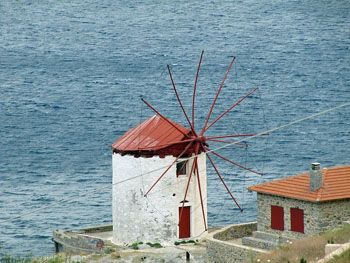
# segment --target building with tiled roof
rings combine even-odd
[[[319,233],[331,228],[341,225],[345,221],[350,220],[350,166],[345,166],[326,168],[321,169],[319,163],[313,163],[309,172],[302,173],[302,174],[272,181],[249,187],[248,190],[257,192],[257,203],[258,207],[257,226],[259,232],[265,232],[278,235],[284,237],[300,237]]]

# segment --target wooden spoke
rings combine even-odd
[[[205,231],[207,231],[207,226],[205,213],[204,208],[202,194],[200,181],[200,177],[198,164],[198,160],[196,158],[195,163],[195,172],[197,177],[198,187],[200,198],[202,212],[203,222],[204,220]]]
[[[167,65],[167,67],[172,84],[173,88],[174,91],[179,104],[189,125],[191,129],[193,134],[196,134],[194,130],[194,128],[185,110],[181,100],[180,98],[174,82],[172,75],[171,70],[169,65]]]
[[[259,175],[263,175],[263,174],[254,170],[250,168],[248,168],[244,166],[229,159],[228,158],[221,155],[214,151],[211,151],[211,153],[228,162],[240,168],[251,172]]]
[[[257,135],[255,134],[230,134],[226,135],[212,136],[207,136],[206,139],[216,139],[227,138],[242,137],[249,137]]]
[[[179,224],[180,224],[182,217],[184,206],[187,195],[190,182],[192,175],[192,174],[194,171],[195,163],[195,159],[196,161],[197,157],[195,157],[193,162],[192,165],[190,173],[188,179],[185,191],[184,197],[182,203],[182,208],[180,212],[179,219]],[[196,153],[195,155],[197,155]]]
[[[196,91],[198,79],[200,68],[204,52],[204,49],[201,54],[197,69],[194,85],[192,101],[192,126],[194,130],[195,128],[195,101]]]
[[[157,145],[157,148],[163,148],[174,145],[183,143],[192,142],[195,140],[194,138],[192,139],[188,139],[175,142],[173,142],[166,144],[161,145]],[[144,150],[152,149],[155,147],[150,146],[148,147],[141,148]]]
[[[235,57],[233,57],[233,58],[227,69],[223,79],[219,87],[209,112],[206,118],[205,123],[201,131],[201,135],[203,135],[204,131],[207,129],[207,125],[210,118],[215,105],[219,95],[224,85],[225,81],[226,80],[230,70],[231,69],[233,64],[235,60]]]
[[[223,178],[217,168],[209,154],[208,152],[207,155],[207,156],[215,171],[218,176],[226,189],[229,194],[231,198],[237,206],[241,211],[242,213],[243,209],[240,206],[236,200],[233,196],[231,192],[225,182]]]
[[[171,122],[158,111],[144,99],[142,98],[140,99],[151,109],[158,115],[166,121],[172,126],[185,136],[188,138],[190,138],[188,137],[190,136],[181,130],[175,125]]]
[[[190,142],[192,143],[189,143],[186,147],[180,154],[173,162],[161,175],[156,181],[149,189],[144,196],[145,198],[148,194],[154,187],[159,181],[169,170],[178,160],[179,159],[183,156],[192,145],[194,143]]]
[[[220,143],[232,144],[240,147],[245,147],[245,148],[249,145],[245,142],[229,141],[217,139],[210,139],[206,138],[207,141],[219,142]]]
[[[212,122],[211,123],[208,127],[204,128],[203,134],[206,131],[218,121],[224,116],[231,111],[238,105],[246,98],[251,95],[251,94],[257,90],[257,88],[255,88],[253,89],[245,95],[243,96],[237,101],[227,110],[221,114]]]

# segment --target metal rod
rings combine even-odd
[[[187,165],[188,160],[184,161],[182,161],[182,164],[180,169],[181,171],[184,167],[185,166]],[[180,176],[178,174],[175,175]],[[181,163],[181,162],[180,161],[180,163]],[[186,170],[185,171],[186,173]]]
[[[188,144],[184,150],[180,154],[173,162],[162,174],[156,181],[149,189],[144,196],[145,198],[148,194],[154,187],[159,181],[168,171],[178,160],[182,156],[183,156],[193,143],[192,142]]]
[[[233,58],[227,69],[223,79],[219,87],[209,112],[206,118],[205,123],[202,129],[200,134],[203,135],[204,131],[205,131],[209,120],[215,105],[222,88],[223,88],[225,81],[233,64],[235,60],[235,57],[233,57]]]
[[[245,137],[254,136],[257,134],[230,134],[226,135],[212,136],[206,136],[206,139],[215,139],[226,138],[241,137]]]
[[[150,145],[158,141],[160,141],[163,136],[167,136],[166,135],[173,127],[171,126],[166,129],[166,133],[164,130],[164,134],[157,138],[153,138],[153,140],[151,141],[148,136],[144,136],[143,139],[141,139],[139,138],[139,142],[138,143],[139,145],[144,142],[145,142],[145,147],[141,147],[144,148],[149,148],[149,144]],[[154,125],[151,127],[150,127],[148,132],[151,133],[158,129],[158,127]],[[138,137],[140,137],[142,134],[140,131],[138,134]],[[146,130],[146,126],[143,130],[145,132]],[[171,133],[171,135],[174,131],[175,133],[174,129]],[[147,145],[146,143],[147,141]],[[132,144],[132,141],[131,142]]]
[[[223,178],[217,168],[209,154],[207,154],[207,156],[214,169],[219,177],[224,186],[234,202],[241,211],[242,213],[243,209],[240,206],[236,200],[233,196],[231,192],[225,182]]]
[[[135,133],[137,130],[138,136],[140,136],[142,129],[146,129],[152,121],[152,118],[151,118],[146,121],[147,122],[142,123],[134,129]],[[133,140],[131,140],[129,140],[130,135],[131,137],[133,133],[130,133],[128,134],[124,137],[122,142],[119,144],[123,144],[126,142],[124,141],[129,141],[125,147],[128,147],[132,142],[133,144]],[[140,145],[140,142],[139,143]]]
[[[192,126],[194,130],[195,128],[195,101],[196,91],[198,79],[200,68],[204,52],[204,50],[202,50],[200,58],[197,69],[194,85],[192,101]]]
[[[209,126],[204,129],[204,133],[206,131],[212,126],[225,115],[235,108],[238,105],[246,98],[250,95],[257,90],[257,87],[253,89],[245,95],[243,96],[237,101],[227,110],[218,116]]]
[[[181,130],[175,125],[171,122],[158,111],[144,99],[142,98],[140,99],[150,108],[158,115],[166,121],[172,126],[180,132],[185,136],[188,138],[190,138],[188,134],[187,134]]]
[[[198,159],[195,160],[196,163],[195,172],[197,176],[198,186],[198,187],[200,198],[202,213],[205,229],[206,232],[207,230],[206,218],[205,214],[203,202],[201,187],[200,180],[199,170],[198,163]]]
[[[167,65],[167,67],[172,84],[173,88],[174,91],[177,99],[182,110],[189,125],[193,133],[194,135],[195,133],[195,132],[191,122],[185,110],[178,93],[172,76],[171,70],[169,65]]]
[[[194,138],[190,139],[188,139],[180,141],[168,143],[169,144],[157,145],[157,149],[160,148],[162,148],[177,144],[189,142],[192,142],[196,139]],[[141,148],[144,150],[152,149],[155,147],[150,146],[148,147]]]
[[[253,170],[253,169],[248,168],[229,159],[219,154],[214,151],[212,151],[210,152],[222,159],[236,166],[251,172],[259,175],[263,175],[263,174]]]
[[[247,147],[248,145],[248,144],[244,142],[228,141],[216,139],[206,138],[207,141],[210,141],[224,143],[235,143],[234,145],[241,147]]]
[[[189,177],[187,183],[185,192],[183,202],[182,201],[182,206],[179,217],[179,226],[182,218],[182,217],[184,206],[188,191],[189,186],[193,171],[194,171],[195,161],[193,161]],[[197,155],[197,151],[195,154],[195,156]],[[198,158],[196,157],[194,159],[195,160]]]

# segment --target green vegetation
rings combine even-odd
[[[135,242],[127,247],[137,250],[139,249],[139,245],[145,244],[142,242]],[[163,246],[159,243],[155,243],[147,242],[146,245],[150,246],[148,247],[157,248],[162,248]]]
[[[247,262],[259,262],[282,263],[288,262],[291,263],[301,263],[314,262],[324,257],[325,255],[325,246],[327,243],[334,244],[340,244],[344,243],[349,242],[350,238],[350,224],[347,224],[342,227],[331,230],[317,236],[313,236],[291,242],[287,245],[281,247],[271,251],[271,253],[264,255],[260,255],[256,256],[253,260],[251,259]],[[338,262],[350,262],[350,261],[340,261]]]
[[[162,248],[163,246],[159,243],[153,243],[147,242],[146,244],[151,247],[154,248]]]
[[[127,247],[137,250],[140,248],[138,246],[143,244],[143,242],[135,242],[133,243]]]
[[[335,256],[329,261],[327,262],[330,263],[346,263],[350,262],[350,249],[349,249],[345,251],[341,254],[337,256]]]
[[[198,240],[194,241],[195,240],[182,240],[180,241],[176,241],[175,240],[174,245],[178,246],[176,245],[185,244],[190,244],[188,243],[196,244],[197,241],[198,243]]]

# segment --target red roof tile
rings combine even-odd
[[[322,171],[323,173],[323,186],[319,190],[312,192],[309,186],[310,181],[309,178],[309,173],[305,173],[298,175],[276,180],[253,186],[247,188],[250,190],[258,192],[268,194],[315,202],[319,202],[342,199],[350,199],[350,166],[343,166],[339,167],[324,168]]]
[[[112,145],[113,150],[126,154],[128,153],[143,152],[151,152],[155,153],[160,150],[168,147],[187,138],[184,134],[188,134],[191,132],[184,127],[168,119],[167,120],[157,115],[155,115],[142,123],[136,127],[129,130],[121,137],[115,142]]]

